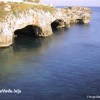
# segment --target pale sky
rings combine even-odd
[[[48,4],[52,4],[56,6],[99,6],[100,8],[100,0],[41,0],[42,3]]]

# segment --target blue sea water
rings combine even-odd
[[[45,38],[19,38],[17,41],[16,39],[13,45],[7,48],[4,48],[0,49],[0,90],[3,89],[20,89],[21,93],[20,94],[14,93],[0,93],[0,100],[85,100],[89,99],[88,96],[95,96],[100,95],[100,8],[92,8],[93,12],[90,24],[88,25],[78,25],[76,24],[71,26],[68,30],[54,33],[53,35]]]

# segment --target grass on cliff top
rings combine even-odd
[[[1,2],[0,3],[0,21],[4,21],[3,20],[9,12],[4,10],[5,4]]]
[[[47,6],[45,5],[35,4],[21,3],[8,3],[11,5],[12,9],[12,10],[16,11],[16,10],[20,12],[25,11],[31,8],[32,9],[42,10],[46,12],[52,12],[56,9],[53,7]]]
[[[6,3],[0,2],[0,22],[4,21],[9,14],[13,13],[15,16],[19,13],[25,12],[26,11],[30,9],[32,9],[38,11],[43,10],[43,11],[52,13],[57,9],[54,7],[47,6],[45,5],[35,4],[23,3],[25,2],[17,3],[8,2]],[[8,6],[12,7],[10,9],[12,10],[5,10],[6,7],[10,7]]]

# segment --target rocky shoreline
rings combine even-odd
[[[72,23],[77,23],[88,24],[90,22],[91,14],[91,10],[90,8],[80,7],[74,7],[62,8],[58,8],[46,5],[38,4],[33,4],[29,3],[31,4],[25,3],[13,3],[9,2],[9,3],[0,2],[0,37],[0,47],[6,47],[11,45],[12,43],[13,45],[13,40],[16,35],[22,35],[19,33],[22,33],[26,35],[39,36],[45,37],[53,34],[53,29],[64,28],[69,28]],[[26,34],[30,32],[32,34]]]

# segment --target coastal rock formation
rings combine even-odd
[[[0,2],[0,47],[4,47],[9,46],[12,44],[13,44],[14,35],[18,35],[20,30],[23,31],[24,28],[24,32],[22,32],[23,35],[23,33],[27,35],[27,34],[29,31],[33,33],[30,35],[34,34],[34,36],[40,36],[45,37],[50,35],[53,34],[51,24],[57,20],[58,19],[64,22],[63,24],[65,27],[65,24],[67,28],[69,27],[71,23],[77,23],[79,19],[83,21],[83,23],[89,23],[91,15],[91,9],[82,7],[78,7],[62,8],[63,9],[40,4],[26,3],[23,2],[19,3],[15,3],[7,2],[9,3]],[[32,29],[31,30],[29,26],[31,26]]]

